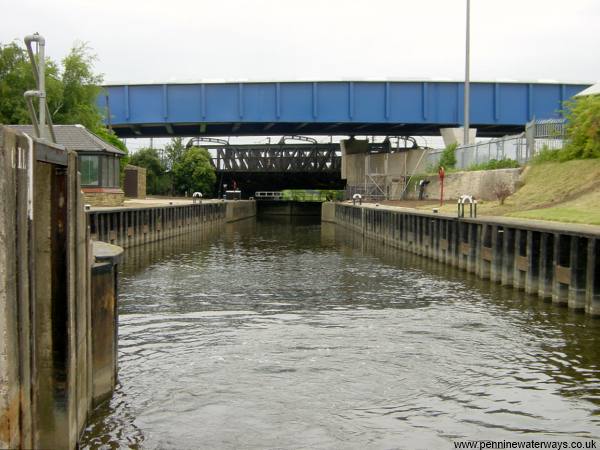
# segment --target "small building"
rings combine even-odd
[[[146,197],[146,183],[147,171],[145,168],[132,165],[127,165],[125,168],[124,185],[125,197],[143,199]]]
[[[58,144],[78,153],[79,161],[79,170],[81,174],[81,186],[86,202],[94,206],[118,206],[122,204],[124,199],[124,193],[120,186],[120,160],[126,153],[108,143],[81,125],[54,125],[54,130]],[[34,136],[33,125],[11,125],[11,127],[31,136]]]

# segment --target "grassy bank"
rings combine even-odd
[[[566,222],[591,224],[600,225],[600,159],[588,159],[563,162],[549,162],[527,166],[522,176],[523,184],[516,193],[507,198],[504,205],[500,205],[495,201],[481,202],[478,208],[479,215],[495,215]],[[446,205],[443,209],[447,211],[455,211],[456,205]]]

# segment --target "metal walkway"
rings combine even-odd
[[[288,134],[325,135],[439,135],[439,128],[461,126],[463,113],[463,84],[459,82],[409,81],[340,81],[336,82],[289,82],[109,85],[98,99],[98,104],[109,116],[107,121],[120,137],[281,135]],[[559,117],[563,102],[589,86],[584,84],[537,83],[494,83],[476,82],[471,84],[471,126],[477,128],[479,136],[498,136],[522,131],[526,123],[534,118],[542,119]]]

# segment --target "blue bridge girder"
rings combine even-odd
[[[310,135],[439,135],[439,128],[462,126],[464,106],[463,98],[464,86],[462,82],[433,81],[354,81],[320,82],[266,82],[167,84],[134,84],[108,85],[98,99],[98,104],[111,120],[106,120],[120,137],[228,136],[301,134]],[[478,129],[478,135],[491,137],[522,131],[526,123],[533,119],[559,118],[566,100],[590,85],[584,84],[498,82],[472,82],[471,87],[471,126]]]

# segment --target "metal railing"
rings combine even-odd
[[[508,136],[457,148],[455,153],[457,162],[455,168],[460,169],[467,169],[472,166],[494,160],[512,159],[522,165],[531,159],[544,148],[555,150],[560,149],[564,146],[566,137],[565,128],[565,121],[560,119],[533,121],[527,124],[525,132],[517,135]],[[430,168],[437,167],[444,149],[437,149],[429,152],[426,162],[425,167]]]
[[[256,200],[279,200],[282,198],[283,194],[281,191],[256,191],[254,196]]]

